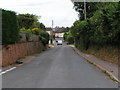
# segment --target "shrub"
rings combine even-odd
[[[32,30],[34,34],[39,35],[40,33],[40,29],[38,28],[33,28]]]
[[[30,14],[20,14],[17,16],[19,28],[24,28],[28,29],[32,27],[34,23],[35,19],[34,17],[36,17],[34,15]]]
[[[40,31],[40,38],[41,42],[45,45],[49,43],[49,39],[50,37],[48,33],[44,31]]]
[[[18,42],[20,37],[19,36],[19,32],[17,20],[16,13],[12,11],[4,10],[2,8],[2,44],[12,44]]]
[[[72,34],[70,33],[67,34],[66,32],[64,35],[64,40],[68,42],[68,44],[73,44],[74,42],[74,38]]]
[[[75,39],[75,43],[77,47],[80,47],[87,50],[90,46],[95,45],[99,48],[102,48],[100,47],[108,45],[120,47],[120,41],[119,43],[120,37],[120,22],[119,24],[120,18],[117,17],[120,17],[120,2],[118,3],[107,3],[103,5],[103,7],[99,8],[101,9],[95,11],[92,17],[88,18],[87,19],[87,20],[80,21],[76,21],[71,28],[71,32]]]
[[[25,32],[29,34],[33,34],[33,31],[30,29],[21,28],[20,31],[21,31]]]
[[[67,40],[69,44],[73,44],[74,42],[74,38],[70,33],[67,37]]]

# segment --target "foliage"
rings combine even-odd
[[[11,44],[15,43],[19,41],[19,32],[17,20],[16,13],[12,11],[4,10],[2,8],[2,44]]]
[[[33,17],[34,21],[33,26],[32,24],[31,28],[40,28],[39,16],[34,15]]]
[[[26,37],[28,38],[30,34],[34,34],[39,36],[40,37],[40,41],[45,45],[49,43],[49,34],[46,32],[42,30],[41,30],[38,28],[29,29],[21,28],[20,31],[22,31],[26,32]]]
[[[39,28],[40,26],[40,24],[38,20],[38,16],[30,14],[20,14],[17,16],[19,27],[19,28],[23,28],[27,29],[32,28],[37,28],[35,27]]]
[[[40,23],[40,29],[45,30],[46,29],[44,24],[42,23]]]
[[[66,32],[64,35],[64,40],[68,42],[69,44],[73,44],[74,42],[74,38],[72,34],[70,33],[67,34]]]
[[[33,31],[30,29],[21,28],[20,31],[23,31],[30,34],[33,34]]]
[[[86,14],[88,19],[89,17],[93,16],[93,13],[96,12],[94,11],[98,9],[97,5],[100,3],[97,2],[87,2],[85,3],[86,5]],[[84,2],[75,2],[74,5],[75,10],[78,12],[79,12],[79,20],[84,20],[84,13],[85,15],[84,9]]]
[[[64,40],[66,40],[68,34],[66,32],[63,37]]]
[[[38,28],[33,28],[32,30],[34,34],[39,35],[41,30]]]
[[[106,45],[116,46],[119,47],[120,45],[120,41],[119,43],[120,37],[120,22],[119,24],[120,18],[119,19],[120,15],[120,3],[119,5],[120,1],[119,3],[112,2],[114,3],[110,2],[112,3],[104,3],[104,4],[102,3],[99,10],[94,11],[93,16],[92,16],[88,18],[87,19],[87,20],[80,21],[76,21],[71,28],[71,32],[73,35],[75,39],[75,43],[77,47],[80,47],[87,50],[89,47],[95,45],[99,48]],[[99,5],[98,6],[99,8]]]
[[[28,29],[32,26],[34,22],[34,17],[33,19],[34,15],[26,14],[20,14],[17,16],[19,27],[19,28],[23,28]]]
[[[40,38],[41,42],[45,45],[49,43],[49,39],[50,37],[48,33],[44,31],[40,31]]]

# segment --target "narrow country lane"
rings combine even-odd
[[[94,66],[90,64],[78,55],[71,47],[66,45],[61,45],[63,46],[55,46],[55,47],[48,50],[39,55],[36,59],[32,60],[30,63],[24,64],[24,65],[2,75],[3,88],[116,88],[118,87],[117,83],[116,83],[111,80],[104,74]]]

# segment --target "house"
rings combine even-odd
[[[70,31],[69,30],[68,28],[60,27],[54,27],[56,28],[51,29],[53,28],[46,28],[46,32],[50,34],[48,35],[55,35],[55,37],[62,37],[63,39],[64,34]]]
[[[46,28],[45,32],[46,31],[50,36],[51,34],[52,28]]]
[[[66,28],[62,27],[55,27],[54,30],[55,37],[62,37],[63,39],[64,34],[70,31]]]

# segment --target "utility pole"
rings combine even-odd
[[[52,25],[51,36],[51,45],[53,42],[53,29],[54,21],[52,19]]]
[[[84,0],[84,18],[86,21],[86,0]]]
[[[54,21],[52,19],[52,31],[53,29]]]

